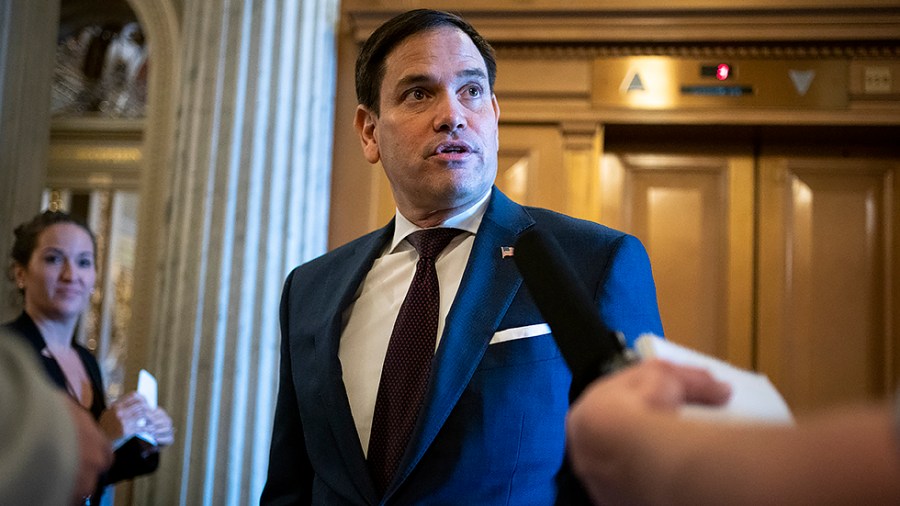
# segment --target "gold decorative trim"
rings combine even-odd
[[[730,45],[691,45],[687,46],[675,45],[572,45],[556,44],[550,45],[501,43],[494,45],[498,58],[503,59],[530,58],[567,58],[590,59],[600,57],[646,56],[665,56],[689,58],[723,57],[738,58],[874,58],[888,59],[900,58],[900,45],[825,45],[821,46],[755,45],[742,46]]]

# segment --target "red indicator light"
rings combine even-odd
[[[728,79],[731,70],[729,65],[724,63],[718,65],[716,69],[716,77],[719,81],[723,81]]]

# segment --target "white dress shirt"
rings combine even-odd
[[[375,262],[358,289],[356,299],[347,309],[344,315],[345,324],[339,347],[339,358],[342,365],[343,379],[363,451],[367,453],[372,421],[383,364],[395,320],[414,276],[418,255],[413,246],[405,240],[408,235],[421,229],[405,218],[398,210],[395,214],[395,229],[393,238]],[[456,236],[434,261],[440,288],[440,300],[437,345],[443,332],[445,319],[458,290],[472,247],[476,233],[485,212],[490,192],[468,209],[439,226],[460,229],[464,232]]]

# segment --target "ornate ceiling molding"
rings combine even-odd
[[[900,7],[872,7],[868,8],[777,9],[733,10],[718,9],[666,10],[555,10],[541,11],[514,9],[459,10],[495,46],[570,45],[574,47],[595,44],[685,44],[696,43],[743,44],[757,42],[882,42],[897,45],[900,34]],[[376,27],[399,11],[373,8],[369,9],[348,7],[343,14],[355,40],[364,41]]]

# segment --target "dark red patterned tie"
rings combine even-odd
[[[417,231],[406,238],[415,248],[419,255],[413,280],[402,304],[391,335],[384,363],[376,400],[367,457],[368,464],[379,493],[384,493],[394,474],[406,448],[418,416],[429,378],[437,335],[439,312],[439,288],[434,259],[461,230],[449,228],[439,228]]]

